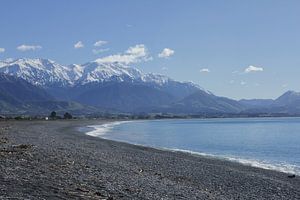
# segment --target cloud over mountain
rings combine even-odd
[[[175,52],[174,50],[168,48],[164,48],[161,53],[158,54],[158,57],[161,58],[167,58],[173,55]]]
[[[201,70],[200,68],[200,73],[209,73],[211,71],[207,68],[202,68]]]
[[[96,62],[101,63],[121,63],[125,64],[136,63],[144,61],[147,61],[152,59],[153,58],[149,56],[148,50],[144,44],[139,44],[132,47],[129,47],[125,52],[121,54],[122,53],[111,55],[97,59]]]
[[[19,46],[18,45],[17,50],[24,52],[25,51],[33,51],[38,50],[42,48],[42,46],[38,45],[26,45],[24,44]]]
[[[82,41],[78,41],[78,42],[74,44],[74,48],[77,49],[85,47],[84,46],[83,42]]]
[[[100,40],[94,43],[94,45],[95,47],[99,47],[104,45],[108,43],[107,41]]]
[[[100,54],[104,52],[109,51],[109,48],[104,48],[106,49],[94,49],[92,50],[93,54]]]
[[[263,70],[263,68],[261,67],[257,67],[250,65],[250,66],[246,68],[244,72],[246,73],[257,72],[262,72]]]

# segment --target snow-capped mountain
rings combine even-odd
[[[152,110],[154,108],[167,105],[180,100],[196,92],[200,91],[210,96],[215,96],[192,82],[182,82],[176,81],[166,76],[152,73],[143,73],[138,69],[119,63],[112,63],[102,62],[98,60],[79,65],[80,64],[62,65],[48,59],[27,59],[23,58],[14,60],[11,59],[0,62],[0,73],[10,75],[21,78],[30,83],[43,89],[57,100],[62,101],[74,101],[86,105],[93,106],[99,108],[130,112],[140,112]]]
[[[140,83],[138,82],[150,83],[154,83],[160,85],[164,84],[172,80],[165,76],[157,74],[146,74],[142,73],[139,69],[131,67],[118,63],[110,63],[92,62],[84,64],[80,66],[83,71],[81,78],[77,81],[82,85],[94,82],[106,82],[110,81],[125,82],[133,82]]]
[[[43,112],[48,112],[52,110],[71,110],[78,113],[95,112],[99,109],[116,111],[137,113],[144,112],[167,112],[184,114],[189,113],[197,114],[202,113],[237,113],[241,112],[252,113],[300,113],[300,93],[289,91],[284,94],[275,100],[247,100],[237,101],[222,97],[218,97],[211,93],[190,82],[180,82],[163,75],[142,72],[138,69],[119,63],[111,63],[96,61],[81,64],[62,65],[48,59],[28,59],[23,58],[15,60],[9,59],[0,62],[0,79],[2,78],[0,89],[0,114],[6,111]]]
[[[150,84],[159,86],[163,86],[172,82],[177,82],[166,76],[152,73],[146,74],[141,72],[139,69],[127,66],[120,63],[103,63],[95,61],[86,63],[82,65],[74,64],[65,66],[48,59],[28,59],[20,58],[22,59],[0,61],[0,73],[3,73],[20,77],[35,85],[46,86],[56,85],[61,86],[65,86],[84,85],[90,83],[117,82],[126,82]],[[186,84],[192,87],[200,87],[192,83],[186,82]]]
[[[65,85],[72,84],[75,80],[79,78],[78,74],[76,73],[77,68],[74,66],[74,68],[61,65],[51,60],[45,59],[25,59],[21,59],[11,60],[7,60],[0,62],[0,72],[7,74],[16,76],[22,78],[31,83],[35,85],[42,85],[40,86],[49,85],[54,85],[56,84],[61,85]]]

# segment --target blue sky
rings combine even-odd
[[[98,59],[110,60],[115,59],[129,59],[127,64],[137,67],[143,71],[164,74],[181,81],[192,81],[218,95],[234,98],[275,98],[287,90],[293,90],[300,91],[300,28],[299,24],[300,14],[300,1],[253,0],[249,1],[232,1],[218,0],[204,1],[194,0],[184,1],[168,0],[164,1],[154,0],[149,1],[137,0],[102,1],[82,0],[73,1],[61,0],[29,0],[25,1],[13,0],[1,0],[0,25],[0,59],[25,57],[30,58],[49,58],[63,64],[82,63]],[[99,40],[98,46],[94,45]]]

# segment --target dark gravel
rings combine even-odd
[[[100,121],[29,121],[15,122],[0,122],[0,199],[285,199],[300,199],[300,178],[283,173],[246,166],[231,162],[192,155],[184,153],[164,151],[91,137],[77,131],[77,127],[89,124],[104,123]]]

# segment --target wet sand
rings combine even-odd
[[[300,180],[298,176],[291,178],[287,174],[279,172],[246,166],[237,163],[179,152],[171,152],[106,140],[85,135],[76,128],[91,124],[101,124],[105,121],[15,121],[6,122],[2,121],[0,125],[0,199],[129,199],[286,199],[300,199]]]

